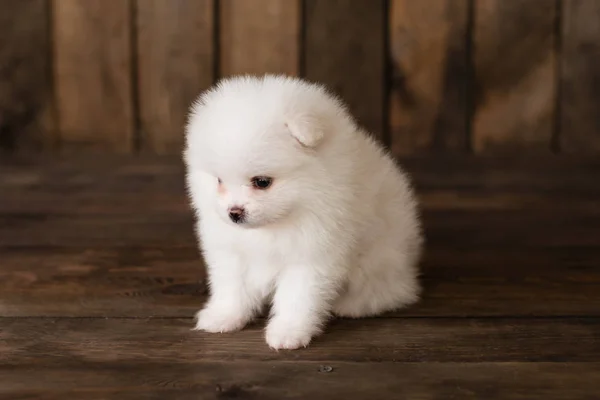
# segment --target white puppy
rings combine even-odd
[[[208,270],[210,298],[197,316],[196,329],[212,332],[226,332],[242,329],[268,302],[272,303],[270,320],[266,329],[266,342],[273,349],[293,349],[308,345],[330,315],[353,317],[370,316],[414,303],[419,297],[418,269],[422,240],[417,207],[409,181],[378,143],[357,126],[343,104],[320,86],[294,78],[267,75],[263,77],[239,77],[223,80],[214,88],[201,95],[192,107],[186,131],[185,161],[189,194],[198,218],[197,231]]]

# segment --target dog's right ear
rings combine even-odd
[[[290,118],[285,124],[293,138],[302,146],[308,148],[315,148],[321,141],[324,137],[325,133],[325,127],[321,124],[317,118],[306,116],[297,116],[294,118]]]

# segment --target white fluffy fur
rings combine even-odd
[[[190,199],[197,216],[197,231],[209,274],[210,298],[196,317],[196,329],[212,332],[227,332],[241,329],[270,302],[271,314],[266,330],[266,342],[273,349],[293,349],[307,345],[319,333],[330,315],[353,317],[370,316],[414,303],[419,297],[418,269],[422,240],[417,208],[409,181],[378,143],[358,127],[341,102],[322,87],[296,78],[269,75],[262,77],[238,77],[224,80],[201,96],[192,107],[186,133],[185,161]],[[244,224],[234,224],[228,217],[228,207],[244,206],[248,217]],[[266,190],[256,190],[249,182],[254,175],[274,177],[272,186]]]

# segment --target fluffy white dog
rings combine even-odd
[[[237,77],[224,80],[201,96],[192,106],[186,132],[185,160],[189,195],[197,216],[197,231],[208,270],[210,298],[196,317],[196,329],[211,332],[227,332],[241,329],[270,302],[271,314],[266,330],[266,342],[273,349],[293,349],[308,345],[312,338],[320,332],[329,316],[359,317],[370,316],[411,304],[419,298],[418,266],[423,244],[417,206],[409,181],[378,143],[356,124],[343,104],[321,86],[295,78],[268,75],[263,77]]]

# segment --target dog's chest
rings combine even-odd
[[[236,246],[242,257],[248,264],[261,265],[266,268],[272,268],[276,269],[280,267],[298,262],[298,241],[291,235],[278,234],[270,232],[251,231],[245,233],[238,242]]]

